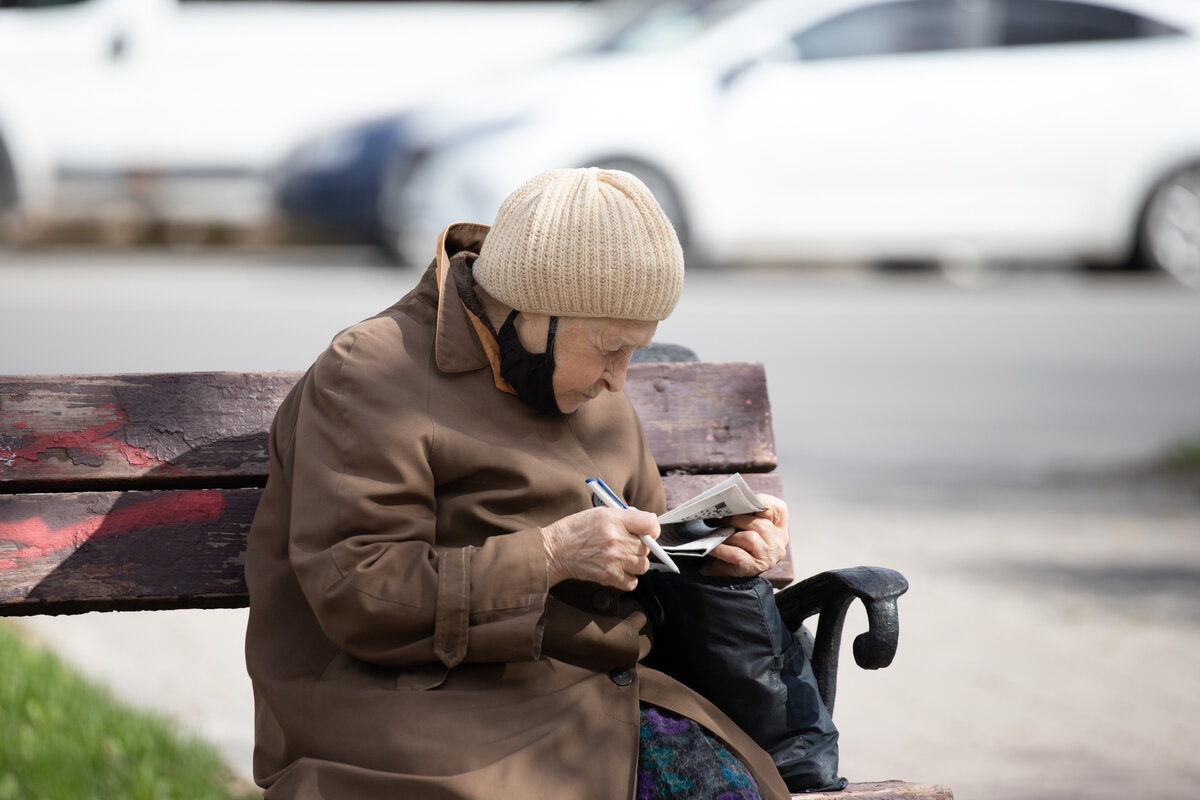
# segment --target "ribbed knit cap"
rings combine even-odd
[[[536,176],[512,193],[502,204],[472,269],[477,283],[493,297],[516,310],[560,316],[660,321],[671,313],[682,291],[684,268],[683,252],[673,227],[647,187],[638,178],[626,172],[593,168],[551,170]]]

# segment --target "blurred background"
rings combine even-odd
[[[1200,64],[1200,0],[773,0],[665,2],[340,2],[172,0],[0,0],[0,374],[304,369],[339,328],[384,308],[414,285],[444,224],[490,220],[504,195],[542,168],[589,165],[625,168],[645,179],[673,220],[688,253],[685,295],[658,339],[688,345],[707,360],[759,360],[766,365],[799,574],[864,563],[898,568],[913,585],[901,602],[901,650],[892,668],[865,674],[844,655],[836,719],[843,731],[842,771],[854,781],[897,778],[950,784],[959,799],[1195,797],[1200,760],[1200,291],[1200,105],[1192,99]],[[244,611],[21,619],[18,629],[137,707],[152,710],[214,743],[234,775],[249,776],[253,715],[241,658]],[[864,623],[851,615],[846,646]]]
[[[432,237],[451,221],[488,219],[509,190],[542,169],[566,165],[620,166],[642,176],[666,207],[695,264],[784,263],[819,260],[935,265],[962,273],[988,265],[1037,262],[1165,271],[1188,286],[1200,285],[1200,111],[1187,92],[1200,60],[1196,0],[686,0],[502,3],[119,0],[4,0],[0,13],[0,200],[7,240],[28,246],[80,235],[118,243],[204,244],[223,237],[259,243],[316,239],[375,244],[399,264],[424,266]]]

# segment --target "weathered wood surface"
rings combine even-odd
[[[243,570],[246,539],[261,492],[258,488],[16,494],[0,498],[0,615],[72,613],[97,610],[199,607],[239,607],[247,604]],[[664,481],[672,505],[719,480],[724,476],[667,476]],[[779,495],[781,483],[775,474],[753,474],[746,477],[755,490]],[[766,575],[778,587],[793,580],[790,555]]]
[[[0,492],[52,489],[57,484],[69,484],[69,488],[134,488],[137,482],[153,481],[155,486],[181,485],[222,487],[263,485],[267,471],[266,434],[277,407],[301,373],[275,372],[267,373],[192,373],[98,376],[0,376]],[[769,472],[777,465],[764,370],[760,364],[659,363],[631,365],[625,389],[642,418],[650,446],[663,473]]]
[[[102,376],[21,376],[0,378],[0,492],[71,483],[71,488],[117,486],[128,481],[154,479],[162,485],[198,478],[216,479],[213,485],[233,485],[253,477],[260,486],[267,471],[266,436],[276,409],[300,374],[296,373],[182,373]]]
[[[950,788],[945,785],[913,783],[891,780],[880,782],[851,783],[841,792],[798,793],[791,796],[795,798],[802,798],[806,800],[953,800],[953,794]]]
[[[276,408],[301,374],[297,372],[0,377],[0,614],[69,613],[84,610],[245,605],[246,593],[242,572],[246,537],[267,471],[266,435]],[[758,364],[658,363],[633,365],[625,388],[643,419],[672,507],[719,480],[728,472],[743,471],[755,490],[782,495],[779,477],[769,472],[776,464],[764,371]],[[767,575],[779,587],[793,580],[790,556]]]
[[[246,591],[243,574],[246,537],[262,490],[246,489],[25,494],[0,498],[0,615],[246,605]]]
[[[777,465],[772,419],[764,368],[758,363],[697,363],[634,364],[630,366],[625,389],[642,420],[650,447],[663,474],[678,472],[694,473],[771,472]]]

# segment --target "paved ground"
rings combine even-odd
[[[836,718],[843,731],[843,766],[851,778],[899,777],[949,783],[961,800],[1088,797],[1094,800],[1120,797],[1195,798],[1199,778],[1200,638],[1196,637],[1200,595],[1200,492],[1164,493],[1161,486],[1099,480],[1047,491],[956,499],[948,503],[907,502],[893,508],[863,498],[799,504],[797,512],[813,539],[808,552],[828,564],[849,564],[866,557],[904,571],[913,586],[901,602],[901,648],[893,667],[876,674],[843,666]]]
[[[1069,276],[962,290],[926,280],[882,280],[869,275],[744,274],[734,277],[698,272],[664,332],[714,360],[762,356],[769,374],[797,558],[805,573],[865,563],[899,568],[913,585],[901,602],[901,650],[892,668],[864,673],[845,655],[835,718],[843,731],[842,771],[854,781],[896,778],[948,783],[961,800],[1103,800],[1134,795],[1164,800],[1192,800],[1200,777],[1200,485],[1175,485],[1147,477],[1135,467],[1166,441],[1197,429],[1200,417],[1200,295],[1183,295],[1156,281],[1104,283]],[[213,260],[199,255],[0,254],[0,340],[26,343],[0,351],[0,372],[303,368],[339,325],[383,307],[407,288],[414,278],[328,253]],[[130,700],[164,712],[218,744],[235,770],[248,775],[252,743],[251,703],[241,655],[244,611],[205,611],[25,620],[26,628]],[[846,649],[863,619],[851,612]]]
[[[882,672],[863,672],[844,653],[836,718],[842,730],[842,772],[855,781],[893,778],[948,783],[961,800],[989,800],[1154,797],[1158,800],[1192,800],[1200,778],[1200,522],[1200,492],[1151,481],[1092,476],[1045,487],[963,497],[829,495],[789,486],[797,548],[810,571],[871,562],[904,571],[913,588],[901,601],[901,647],[895,664]],[[252,742],[249,689],[241,663],[242,611],[105,615],[25,621],[32,631],[132,701],[169,714],[219,744],[232,766],[248,775]],[[862,629],[862,617],[851,612],[845,645]]]

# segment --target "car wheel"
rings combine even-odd
[[[16,242],[20,240],[20,228],[18,214],[18,194],[15,171],[4,140],[0,136],[0,242]]]
[[[10,209],[16,205],[18,199],[15,170],[3,138],[0,136],[0,213]]]
[[[377,241],[385,256],[394,266],[424,268],[432,258],[433,244],[435,239],[413,229],[413,224],[407,221],[412,217],[406,210],[406,189],[425,155],[423,151],[414,151],[406,144],[394,147],[386,163],[377,201]]]
[[[619,170],[631,173],[641,180],[651,192],[674,228],[685,255],[685,261],[689,267],[703,266],[702,260],[693,250],[686,212],[673,183],[657,168],[638,160],[622,158],[606,158],[596,161],[593,165],[601,168]]]
[[[1144,265],[1150,268],[1161,269],[1189,287],[1200,288],[1200,163],[1176,172],[1159,184],[1149,199],[1143,216],[1139,233],[1139,254]]]

